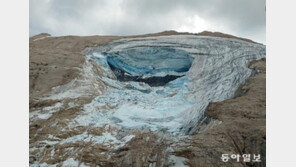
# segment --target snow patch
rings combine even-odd
[[[133,138],[136,136],[132,135],[128,135],[121,139],[120,140],[118,139],[110,133],[109,132],[105,132],[100,136],[96,136],[89,134],[86,132],[83,133],[78,135],[76,135],[66,139],[65,139],[58,143],[60,144],[69,143],[73,143],[81,141],[82,142],[92,142],[96,144],[102,144],[105,146],[117,149],[123,146]]]
[[[49,35],[47,36],[46,36],[34,39],[33,41],[41,40],[47,38],[54,37]]]
[[[41,163],[35,162],[34,164],[30,164],[30,167],[57,167],[57,164],[52,165],[50,164],[44,163],[46,162],[39,164]]]
[[[55,103],[53,106],[45,107],[43,109],[30,112],[29,115],[30,121],[33,121],[37,119],[47,119],[51,117],[53,113],[57,112],[61,109],[62,105],[62,103],[58,102],[59,103]]]
[[[72,158],[70,158],[66,160],[63,162],[63,167],[72,167],[77,166],[78,167],[79,164],[80,163]]]
[[[188,167],[188,166],[184,164],[187,160],[188,161],[188,159],[186,159],[186,158],[173,155],[170,155],[169,158],[169,163],[170,165],[168,166],[173,167]]]

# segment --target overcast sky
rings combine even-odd
[[[166,30],[174,30],[182,32],[192,32],[196,33],[206,30],[213,31],[217,31],[248,38],[265,44],[265,31],[266,27],[265,6],[265,0],[30,0],[30,36],[45,32],[55,36],[68,35],[132,35],[159,32]]]

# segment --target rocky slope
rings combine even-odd
[[[265,152],[265,60],[259,60],[265,57],[265,46],[251,41],[219,33],[204,32],[200,34],[179,33],[171,31],[161,33],[126,37],[104,36],[80,37],[52,37],[47,34],[41,34],[30,38],[30,166],[37,166],[248,166],[264,166],[264,162],[258,163],[249,163],[230,161],[226,163],[221,161],[221,154],[260,154],[264,160]]]

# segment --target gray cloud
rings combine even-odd
[[[30,36],[44,32],[54,35],[129,35],[158,32],[166,30],[172,30],[194,32],[199,32],[204,30],[217,31],[228,33],[235,35],[252,39],[256,41],[265,43],[265,30],[266,26],[265,19],[265,0],[195,0],[30,0]]]

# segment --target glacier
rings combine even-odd
[[[266,54],[265,46],[261,44],[246,42],[241,40],[191,35],[173,35],[167,36],[123,39],[111,42],[108,45],[89,48],[83,53],[86,55],[87,60],[94,60],[105,73],[101,76],[96,76],[108,86],[108,90],[103,94],[93,99],[91,103],[85,105],[82,114],[75,118],[75,123],[84,126],[95,126],[102,127],[105,125],[110,125],[126,129],[135,129],[147,130],[157,132],[167,132],[174,135],[187,134],[192,133],[193,129],[199,122],[204,115],[206,108],[210,102],[222,101],[233,97],[239,85],[244,83],[246,79],[257,72],[248,68],[248,64],[253,60],[265,58]]]

